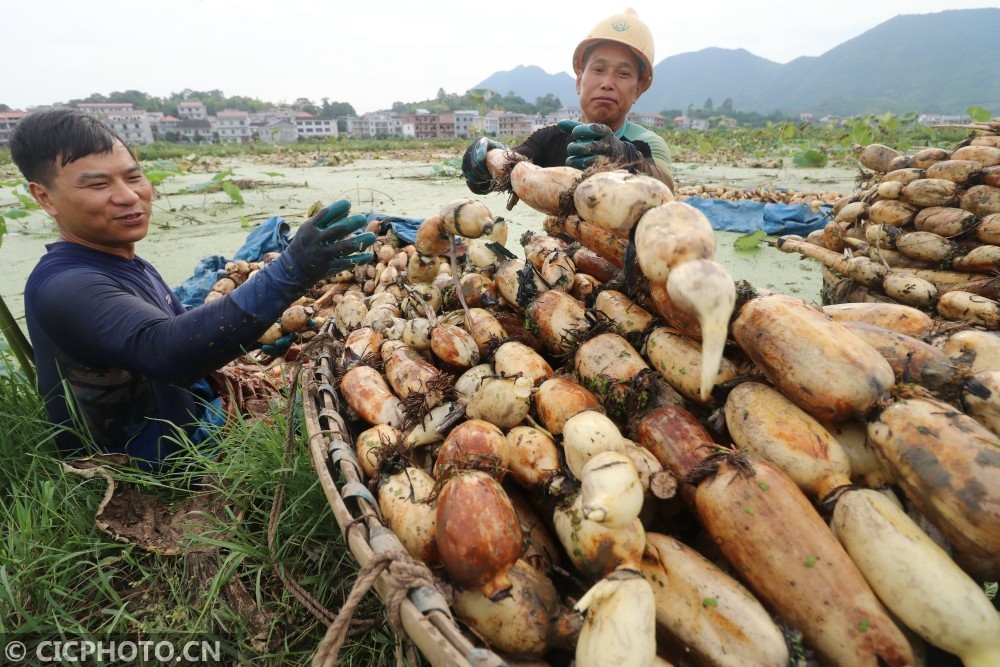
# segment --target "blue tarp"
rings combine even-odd
[[[702,211],[708,218],[716,230],[748,233],[761,229],[768,235],[798,234],[804,236],[813,231],[824,227],[828,221],[832,206],[823,206],[817,211],[806,205],[766,203],[747,200],[729,201],[697,197],[688,197],[684,202]]]
[[[290,227],[284,219],[278,216],[273,216],[256,228],[248,235],[244,244],[231,259],[249,261],[259,261],[267,252],[281,252],[290,244],[289,233]],[[204,257],[196,267],[193,275],[178,287],[173,290],[187,309],[203,304],[205,297],[217,280],[226,275],[225,265],[229,260],[219,255]]]
[[[714,229],[746,233],[761,229],[770,235],[798,234],[804,236],[817,229],[822,229],[829,219],[830,206],[823,206],[817,211],[806,205],[764,203],[747,200],[727,201],[689,196],[684,201],[704,212],[711,222]],[[382,222],[379,234],[384,234],[390,227],[406,243],[415,243],[416,231],[423,219],[393,216],[375,212],[366,213],[368,221],[377,220]]]
[[[407,244],[411,244],[415,243],[417,229],[424,218],[413,218],[387,215],[375,212],[369,212],[365,214],[369,223],[375,220],[381,221],[381,226],[379,231],[379,235],[386,233],[387,229],[391,227],[398,237]]]
[[[725,201],[707,198],[689,197],[683,201],[702,211],[710,220],[714,229],[746,233],[762,229],[769,235],[798,234],[804,236],[814,230],[823,228],[829,219],[828,215],[832,207],[824,206],[817,211],[806,205],[773,204],[747,200]],[[390,227],[406,243],[415,243],[416,231],[423,219],[392,216],[374,212],[366,213],[368,221],[377,220],[382,222],[379,234],[384,234]]]
[[[204,303],[204,298],[218,279],[226,275],[225,264],[231,260],[258,261],[268,252],[282,252],[289,244],[290,225],[280,216],[273,216],[256,228],[248,235],[244,244],[230,260],[219,255],[207,256],[198,263],[192,276],[174,290],[186,308],[190,309]],[[423,219],[394,216],[369,211],[366,215],[367,223],[376,220],[381,221],[380,235],[385,233],[390,227],[407,244],[415,243],[416,231]]]

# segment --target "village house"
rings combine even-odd
[[[216,114],[216,131],[220,142],[248,143],[252,136],[250,124],[250,117],[249,112],[230,109],[225,109]]]
[[[627,117],[630,122],[636,123],[650,129],[664,129],[666,125],[666,119],[662,114],[655,112],[643,112],[631,111]]]
[[[562,120],[571,120],[579,122],[581,119],[582,113],[580,107],[563,107],[545,115],[543,119],[543,124],[552,124]]]
[[[89,114],[98,116],[105,117],[113,113],[125,113],[133,111],[133,103],[78,103],[77,108]]]
[[[154,139],[158,141],[177,142],[179,137],[177,129],[180,119],[168,114],[159,113],[157,118],[150,114],[150,119],[153,130]]]
[[[110,126],[129,144],[136,145],[147,145],[155,141],[149,116],[145,110],[133,110],[129,104],[129,109],[120,111],[112,111],[107,113],[104,120]]]
[[[954,124],[963,125],[971,122],[971,117],[966,114],[958,115],[930,114],[921,114],[917,119],[918,123],[929,126]]]
[[[496,136],[499,132],[499,117],[500,111],[492,110],[480,119],[481,126],[478,130],[477,134],[483,134],[491,136]]]
[[[415,114],[407,117],[407,121],[412,123],[414,128],[414,136],[418,139],[428,139],[435,138],[437,133],[438,114],[432,113],[423,109],[418,109]]]
[[[250,113],[250,128],[253,139],[269,144],[278,143],[294,143],[298,141],[298,134],[294,119],[297,112],[289,107],[277,107],[263,111]]]
[[[454,132],[456,137],[469,137],[472,133],[474,127],[478,134],[482,134],[481,121],[479,111],[473,110],[457,110],[452,113],[454,120]]]
[[[497,112],[497,134],[500,136],[526,136],[531,133],[534,123],[532,117],[527,114],[511,112]]]
[[[328,118],[321,118],[305,112],[297,112],[294,117],[294,121],[298,137],[307,139],[318,137],[335,137],[339,136],[339,131],[337,125],[336,119]]]
[[[441,113],[438,118],[436,139],[449,139],[455,137],[455,112]]]
[[[346,128],[347,134],[353,137],[378,138],[384,138],[394,136],[404,136],[404,127],[406,120],[397,114],[391,113],[367,113],[359,117],[347,117],[346,122]]]
[[[208,120],[208,111],[206,105],[199,101],[193,100],[190,100],[179,103],[178,108],[178,114],[182,120]]]
[[[421,139],[444,139],[458,137],[466,137],[483,134],[494,135],[499,134],[500,112],[491,112],[483,116],[476,110],[464,110],[442,113],[431,113],[424,109],[418,109],[415,114],[377,113],[367,113],[359,117],[350,117],[346,119],[346,132],[349,136],[370,138],[400,136]]]
[[[0,147],[7,147],[10,132],[14,126],[25,114],[25,112],[17,111],[10,111],[6,112],[0,112]]]
[[[274,118],[269,120],[261,119],[251,121],[251,128],[254,136],[258,138],[262,143],[270,144],[277,143],[295,143],[298,139],[298,132],[296,127],[294,121],[288,118]]]
[[[183,119],[178,122],[177,127],[178,139],[180,143],[202,144],[203,143],[215,143],[213,123],[207,119],[203,120]]]

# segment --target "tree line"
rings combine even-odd
[[[798,122],[798,118],[787,115],[777,110],[767,114],[739,111],[734,108],[732,98],[727,98],[717,107],[710,96],[700,108],[690,103],[686,109],[668,109],[661,111],[662,115],[669,120],[681,116],[686,116],[690,119],[708,120],[711,126],[724,118],[729,118],[737,121],[740,126],[755,127],[765,127],[769,124],[775,124],[788,121]]]
[[[275,107],[274,103],[244,96],[227,96],[220,90],[199,91],[190,89],[185,89],[165,97],[152,96],[142,91],[135,90],[115,91],[109,94],[94,93],[85,98],[72,99],[61,104],[68,106],[76,106],[82,103],[131,103],[134,108],[152,112],[161,112],[167,115],[178,116],[178,104],[185,101],[194,100],[202,102],[210,115],[216,115],[220,110],[233,109],[254,113]],[[318,103],[303,97],[295,100],[290,106],[297,111],[302,111],[324,118],[337,118],[356,115],[354,107],[349,103],[332,101],[325,97]],[[0,111],[9,111],[10,107],[0,103]]]
[[[426,110],[432,113],[442,113],[458,110],[479,110],[482,115],[491,110],[499,110],[519,113],[544,115],[555,111],[564,106],[559,98],[550,93],[544,96],[537,97],[534,103],[528,102],[523,98],[510,91],[504,95],[487,88],[471,89],[462,95],[446,93],[442,87],[434,98],[412,103],[396,102],[392,105],[392,111],[399,114],[413,113],[420,109]]]
[[[214,115],[225,109],[236,109],[252,113],[274,108],[274,103],[244,96],[227,96],[219,89],[204,91],[185,89],[165,97],[152,96],[137,90],[116,91],[109,94],[94,93],[85,98],[68,100],[64,105],[75,106],[81,103],[131,103],[134,108],[177,116],[179,103],[190,100],[204,103],[209,114]],[[511,91],[503,95],[489,89],[471,89],[464,94],[446,93],[442,87],[434,98],[410,103],[394,102],[390,111],[401,114],[414,113],[419,109],[440,113],[458,110],[478,110],[483,114],[494,109],[518,113],[546,115],[563,107],[561,100],[552,93],[537,97],[532,104]],[[733,118],[741,125],[757,127],[793,119],[777,111],[765,115],[755,112],[742,112],[734,109],[732,99],[728,98],[716,107],[711,97],[699,109],[692,104],[685,109],[665,109],[660,112],[668,119],[684,115],[694,119],[717,120],[722,117]],[[292,109],[323,118],[344,118],[358,115],[350,103],[333,101],[325,97],[318,103],[300,96],[290,105]],[[11,111],[8,105],[0,103],[0,111]]]
[[[115,91],[108,94],[94,93],[84,98],[72,99],[61,104],[68,106],[76,106],[82,103],[130,103],[137,109],[177,116],[179,103],[195,99],[205,104],[209,114],[214,115],[225,109],[235,109],[255,113],[278,106],[271,102],[244,96],[226,96],[222,90],[216,89],[205,91],[185,89],[165,97],[153,96],[138,90]],[[391,110],[397,113],[413,113],[418,109],[425,109],[433,113],[470,109],[477,109],[484,113],[491,109],[530,114],[547,114],[560,108],[562,104],[558,98],[551,94],[536,98],[533,104],[512,92],[502,95],[488,89],[472,89],[461,95],[445,92],[442,87],[435,98],[413,103],[395,102]],[[341,118],[358,115],[351,103],[332,101],[325,96],[319,103],[301,96],[290,105],[293,110],[305,112],[323,118]],[[11,111],[10,106],[0,103],[0,111]]]

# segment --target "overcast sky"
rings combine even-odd
[[[732,0],[623,0],[619,3],[506,0],[465,1],[333,0],[99,0],[90,3],[77,0],[6,0],[2,7],[4,59],[0,75],[0,102],[18,109],[133,88],[158,97],[185,90],[221,90],[228,96],[241,95],[273,102],[291,102],[300,97],[351,103],[359,114],[391,107],[394,101],[413,102],[434,97],[439,89],[460,95],[495,72],[535,64],[550,73],[569,72],[573,47],[598,20],[631,6],[651,29],[657,46],[654,64],[671,55],[712,47],[741,48],[781,64],[800,56],[817,56],[899,14],[921,14],[961,8],[997,7],[1000,3],[963,0],[842,0],[838,1],[766,0],[739,3]]]

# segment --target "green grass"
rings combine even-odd
[[[191,483],[209,473],[221,483],[234,511],[244,514],[241,523],[234,518],[208,534],[193,538],[192,546],[217,547],[219,568],[204,592],[194,585],[182,557],[159,556],[114,540],[97,529],[93,518],[107,486],[102,479],[87,480],[64,472],[54,453],[54,427],[46,422],[40,397],[7,356],[0,358],[0,470],[0,633],[31,632],[48,638],[79,633],[135,638],[182,632],[221,637],[228,664],[294,665],[307,664],[326,631],[277,579],[267,544],[267,525],[274,491],[281,478],[288,482],[277,537],[276,562],[335,614],[351,590],[357,571],[314,472],[300,433],[290,465],[284,464],[285,423],[281,404],[272,409],[273,422],[236,423],[221,441],[227,455],[218,463],[202,458],[185,471],[159,478],[132,470],[121,472],[121,478],[171,502],[184,498]],[[396,640],[385,618],[384,605],[374,592],[368,592],[353,618],[375,621],[371,629],[348,638],[341,650],[339,665],[393,664]],[[239,614],[224,600],[223,588],[238,579],[264,615],[265,622],[250,623],[248,614]]]
[[[853,146],[882,143],[902,152],[914,152],[925,147],[952,148],[969,134],[962,129],[937,129],[917,124],[911,116],[898,117],[888,113],[877,117],[870,115],[847,120],[844,124],[807,125],[790,122],[770,123],[763,127],[740,126],[735,128],[716,126],[704,131],[695,131],[670,129],[658,131],[665,139],[675,158],[684,157],[683,161],[699,162],[706,160],[723,162],[743,159],[781,157],[793,162],[798,158],[809,157],[805,162],[811,166],[818,166],[817,158],[830,166],[855,168],[857,164]]]

